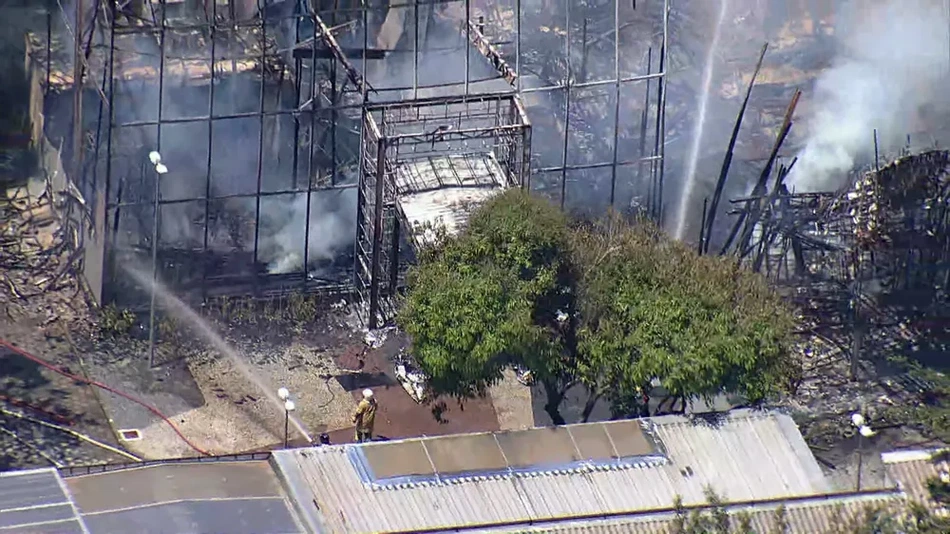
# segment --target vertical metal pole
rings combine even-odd
[[[864,437],[860,432],[861,428],[858,428],[858,444],[857,449],[858,459],[857,466],[856,487],[856,491],[860,492],[861,490],[862,477],[863,463],[863,453]]]
[[[337,140],[338,108],[339,98],[337,80],[337,60],[334,56],[330,63],[330,77],[331,107],[330,111],[331,117],[331,128],[330,132],[331,144],[331,186],[337,185],[338,163]],[[336,24],[336,11],[334,11],[333,19]],[[311,188],[308,184],[308,192]]]
[[[359,146],[360,170],[357,189],[357,207],[354,243],[354,285],[357,289],[362,305],[363,293],[361,285],[361,263],[360,259],[362,250],[361,239],[362,235],[365,230],[363,226],[363,217],[365,198],[363,189],[365,180],[366,168],[366,153],[368,149],[366,137],[366,126],[368,113],[365,107],[368,95],[367,88],[368,84],[364,82],[361,92],[361,99],[360,142]],[[368,12],[365,6],[362,10],[363,38],[361,73],[364,81],[367,81],[368,20]],[[368,324],[375,320],[369,317]]]
[[[210,37],[211,41],[210,48],[211,56],[208,113],[208,130],[206,172],[205,203],[203,245],[202,278],[203,283],[207,278],[209,269],[208,253],[209,241],[210,210],[212,190],[212,167],[214,115],[215,85],[216,49],[217,2],[213,1],[210,28]],[[207,297],[207,284],[203,284],[203,296]]]
[[[310,120],[308,150],[306,215],[304,238],[303,263],[304,283],[306,287],[309,261],[310,225],[312,207],[313,185],[313,178],[314,144],[316,117],[316,92],[317,88],[316,81],[316,45],[318,38],[318,33],[315,15],[310,17],[313,29],[311,42],[310,73],[310,99],[311,105],[309,110]],[[337,58],[330,58],[332,68],[336,66]],[[334,68],[331,75],[335,78],[335,68]],[[335,129],[335,120],[331,127]],[[336,171],[334,162],[334,172]]]
[[[367,77],[367,52],[369,48],[369,22],[368,11],[369,7],[365,5],[365,2],[361,2],[363,5],[362,9],[363,29],[363,38],[361,74],[364,82],[361,92],[361,105],[365,105],[368,95],[368,89],[369,81]],[[361,129],[363,126],[361,123]]]
[[[301,79],[303,60],[295,56],[294,61],[295,70],[294,81],[295,100],[294,106],[297,111],[293,114],[294,126],[292,163],[293,167],[292,172],[292,188],[295,192],[298,187],[300,118],[299,114],[300,100]],[[295,38],[294,42],[295,46],[300,41],[300,27],[301,15],[299,11],[300,7],[299,2],[294,7],[295,23]]]
[[[112,153],[112,132],[115,121],[114,105],[114,64],[116,0],[110,0],[110,37],[108,67],[109,82],[108,91],[108,115],[106,157],[104,207],[106,220],[103,225],[101,238],[104,258],[109,258],[109,233],[106,229],[108,228],[108,208],[111,191]],[[115,271],[112,261],[104,261],[104,268],[101,276],[105,279],[107,269]],[[117,224],[119,211],[116,207],[115,218]]]
[[[83,2],[77,0],[75,7],[74,41],[73,86],[72,163],[72,182],[81,187],[83,182],[81,176],[83,172],[83,116],[82,112],[83,98],[83,68],[81,60],[83,56],[83,39],[84,15]],[[66,217],[68,227],[70,217]]]
[[[653,156],[655,157],[651,163],[651,172],[654,190],[653,194],[654,198],[654,204],[651,209],[653,218],[659,223],[661,216],[662,197],[658,159],[660,155],[662,141],[661,120],[661,105],[664,93],[663,76],[665,72],[665,51],[661,50],[657,82],[657,114],[655,122]]]
[[[284,437],[284,447],[286,450],[289,446],[289,410],[285,410],[285,414]]]
[[[522,87],[521,64],[521,33],[522,11],[522,0],[516,0],[515,9],[516,13],[515,46],[515,70],[517,75],[516,82],[516,88],[519,93]]]
[[[619,44],[620,38],[620,26],[619,22],[620,12],[620,0],[615,0],[615,23],[614,27],[615,43],[615,60],[614,64],[615,80],[615,113],[613,129],[614,133],[613,138],[613,149],[611,175],[610,206],[614,208],[616,195],[617,169],[619,153],[619,118],[621,106],[620,106],[622,87],[620,73],[620,48]]]
[[[261,16],[261,50],[259,59],[260,63],[259,122],[259,137],[256,193],[255,226],[253,256],[253,261],[256,266],[259,259],[259,249],[261,216],[262,184],[265,113],[265,87],[266,65],[266,14],[262,1],[258,0],[258,5]],[[257,276],[255,276],[255,292],[257,284]]]
[[[879,151],[878,130],[875,128],[873,131],[874,153],[875,163],[875,167],[876,171],[880,171]]]
[[[570,124],[570,110],[572,87],[571,32],[571,0],[568,0],[567,4],[566,21],[566,42],[567,76],[565,87],[565,105],[563,146],[561,176],[561,192],[560,207],[563,211],[566,201],[566,179],[568,156]]]
[[[46,18],[46,28],[47,32],[46,45],[46,62],[45,85],[44,95],[49,92],[51,71],[51,59],[52,37],[52,11],[47,9]]]
[[[470,25],[471,9],[470,0],[464,0],[465,14],[465,34],[466,38],[465,49],[465,69],[464,92],[465,97],[469,94],[470,74],[470,50],[471,40]]]
[[[374,329],[378,327],[377,320],[377,313],[379,306],[379,296],[380,258],[382,243],[382,231],[385,185],[385,164],[387,141],[385,137],[381,137],[377,142],[377,153],[376,172],[373,240],[371,253],[372,257],[370,288],[369,328]],[[380,123],[380,130],[385,132],[384,125]]]
[[[663,204],[665,173],[665,150],[666,118],[665,114],[667,97],[667,91],[665,87],[666,77],[669,66],[669,19],[670,11],[669,0],[664,0],[663,31],[663,41],[662,64],[661,70],[662,76],[659,80],[662,95],[660,99],[658,114],[660,117],[661,131],[659,142],[660,149],[659,151],[660,161],[658,162],[659,168],[659,193],[660,208],[659,217],[661,221],[663,217]]]
[[[706,223],[708,215],[708,205],[709,197],[705,197],[703,201],[702,224],[699,231],[698,247],[698,254],[702,255],[705,249],[704,245],[706,238],[705,231],[706,227]]]
[[[158,264],[157,254],[158,250],[160,215],[161,175],[154,169],[154,201],[152,239],[152,285],[150,293],[149,330],[149,366],[154,368],[155,360],[155,315],[157,286]],[[163,108],[165,48],[166,12],[164,4],[162,6],[161,25],[159,37],[160,60],[159,71],[158,102],[158,113],[156,143],[156,151],[161,152],[161,143]]]
[[[398,284],[399,266],[400,236],[400,221],[398,215],[394,214],[392,219],[393,225],[393,230],[391,243],[390,278],[390,286],[389,291],[391,295],[395,295]]]
[[[413,3],[414,29],[413,52],[413,99],[418,99],[419,70],[419,25],[418,0],[414,0]]]

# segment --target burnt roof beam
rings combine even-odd
[[[343,51],[329,28],[317,12],[311,8],[310,11],[314,22],[317,26],[319,36],[326,46],[332,51],[333,55],[340,63],[346,72],[349,79],[363,95],[370,91],[375,92],[375,90],[366,82],[358,71],[352,65]]]

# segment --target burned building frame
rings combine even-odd
[[[904,154],[890,164],[855,174],[846,186],[835,192],[791,193],[784,182],[794,164],[777,169],[769,189],[756,196],[731,200],[738,218],[734,234],[740,236],[723,250],[769,278],[803,314],[805,330],[835,346],[850,357],[852,378],[857,377],[861,360],[883,361],[889,357],[911,357],[923,362],[938,362],[948,347],[947,324],[950,307],[950,150],[930,149],[914,155]]]
[[[478,184],[476,167],[504,187],[527,187],[569,209],[641,206],[658,219],[663,204],[664,62],[668,45],[669,0],[631,4],[618,0],[584,2],[528,0],[417,0],[370,3],[319,0],[126,2],[85,0],[77,2],[75,12],[51,11],[46,37],[35,37],[32,53],[44,79],[48,137],[61,146],[71,179],[83,201],[76,222],[82,236],[85,280],[98,302],[154,310],[154,299],[122,273],[123,264],[149,270],[189,301],[217,295],[267,296],[302,291],[352,291],[373,311],[399,286],[413,248],[425,245],[411,237],[419,224],[398,199],[411,193],[398,168],[427,159],[432,179],[448,171],[462,182],[456,163]],[[376,199],[375,167],[381,162],[387,182]],[[373,326],[384,315],[370,312],[364,316]],[[57,37],[75,44],[56,46]]]

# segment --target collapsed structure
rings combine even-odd
[[[504,187],[529,187],[566,205],[589,202],[591,189],[614,205],[644,204],[659,212],[663,179],[663,79],[669,9],[666,1],[630,4],[616,0],[586,3],[517,0],[486,5],[468,0],[365,3],[292,0],[256,2],[76,2],[76,12],[50,14],[47,38],[33,37],[30,57],[45,95],[45,137],[63,153],[64,169],[76,191],[72,217],[84,253],[83,276],[97,300],[141,309],[150,299],[122,273],[122,265],[151,268],[178,293],[194,299],[217,294],[264,296],[300,291],[355,290],[365,305],[365,319],[374,326],[383,315],[383,302],[395,291],[412,248],[422,246],[413,227],[456,229],[470,208]],[[149,159],[151,151],[161,156],[159,164]],[[613,144],[591,141],[611,137]]]
[[[946,351],[950,263],[950,151],[937,149],[902,157],[880,169],[856,174],[848,186],[834,192],[791,193],[783,182],[788,169],[781,169],[768,193],[735,201],[742,224],[732,250],[750,266],[774,280],[813,322],[814,332],[850,350],[854,374],[858,359],[874,352],[912,356],[923,361]],[[886,342],[864,343],[869,334]]]

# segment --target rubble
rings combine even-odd
[[[908,440],[921,442],[929,431],[912,418],[914,408],[935,403],[937,386],[906,371],[906,361],[935,362],[947,352],[950,268],[950,151],[932,150],[913,155],[906,154],[879,169],[855,174],[849,186],[837,192],[792,194],[783,185],[784,173],[780,170],[767,194],[732,201],[748,217],[740,234],[750,236],[744,245],[740,240],[731,251],[751,268],[765,274],[799,308],[803,319],[800,355],[805,374],[796,394],[783,402],[797,415],[811,444],[828,448],[851,438],[847,415],[856,411],[872,414],[877,425],[901,430],[895,444]]]

